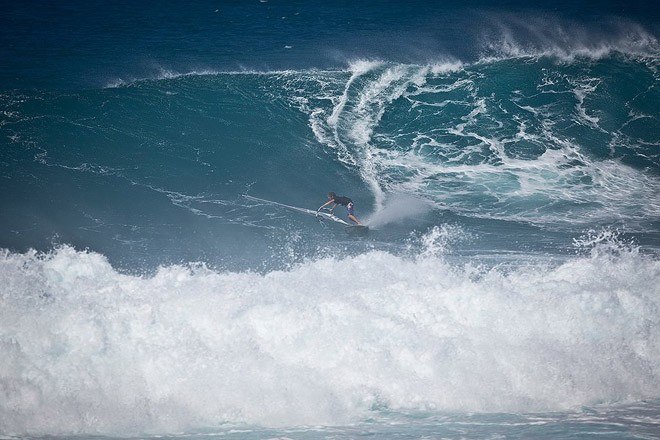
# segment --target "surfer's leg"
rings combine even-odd
[[[359,225],[363,224],[352,214],[349,214],[348,217],[357,224]]]
[[[352,202],[346,206],[349,220],[350,219],[359,225],[361,225],[361,223],[354,215],[353,208],[354,206]]]

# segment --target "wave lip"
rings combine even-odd
[[[560,410],[594,403],[642,400],[660,395],[660,292],[654,288],[660,280],[660,263],[603,237],[585,237],[579,245],[600,249],[557,266],[532,265],[508,271],[449,265],[433,251],[409,259],[374,250],[350,259],[324,258],[264,275],[234,272],[218,273],[199,265],[162,267],[153,277],[118,274],[101,255],[65,247],[48,254],[3,252],[0,266],[2,276],[0,342],[4,356],[0,362],[0,417],[5,434],[121,433],[176,432],[231,423],[250,423],[264,426],[335,425],[360,420],[379,409],[483,412]],[[426,241],[437,242],[437,231]]]

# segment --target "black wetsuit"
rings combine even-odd
[[[352,201],[350,198],[343,196],[336,196],[333,198],[333,202],[340,205],[345,206],[346,206],[350,203],[352,203]]]

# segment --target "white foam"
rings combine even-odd
[[[454,60],[449,61],[437,62],[431,64],[431,74],[438,76],[460,71],[464,69],[465,65],[462,61]]]
[[[603,131],[598,125],[600,119],[595,116],[588,115],[584,106],[585,100],[588,96],[590,94],[596,91],[600,81],[596,78],[582,79],[581,82],[573,91],[577,100],[576,109],[578,111],[579,119],[587,125],[597,129]]]
[[[258,70],[254,69],[230,70],[219,70],[207,68],[193,69],[187,70],[182,72],[166,68],[160,66],[156,66],[153,73],[147,75],[142,77],[138,77],[132,76],[124,78],[114,78],[107,81],[103,88],[112,88],[127,87],[139,83],[150,81],[156,81],[169,80],[189,77],[227,75],[286,75],[291,74],[295,71],[289,70]]]
[[[102,255],[63,247],[49,254],[4,252],[0,254],[0,417],[4,434],[27,435],[76,433],[97,434],[178,432],[228,423],[254,423],[268,426],[348,423],[363,418],[374,408],[456,411],[524,411],[564,409],[595,402],[643,399],[660,396],[660,263],[608,241],[618,252],[605,250],[603,240],[582,239],[582,244],[602,249],[558,266],[532,265],[507,272],[449,265],[439,255],[452,230],[435,229],[422,239],[428,246],[417,258],[403,258],[375,250],[353,258],[324,258],[272,273],[216,273],[200,265],[163,267],[153,276],[133,276],[117,273]]]
[[[344,92],[338,102],[334,107],[332,113],[327,120],[328,124],[332,127],[335,128],[337,124],[339,116],[342,112],[348,100],[348,94],[352,85],[356,80],[358,78],[372,69],[379,66],[379,62],[360,61],[352,63],[350,69],[352,73],[344,88]]]
[[[403,95],[409,85],[424,86],[430,67],[396,64],[389,64],[371,61],[360,61],[350,64],[351,75],[343,88],[343,92],[334,102],[331,114],[323,121],[322,116],[328,113],[322,109],[315,109],[310,112],[310,126],[318,141],[322,144],[338,150],[339,159],[346,164],[357,167],[363,179],[370,187],[374,196],[376,210],[381,210],[385,197],[379,177],[380,171],[378,167],[380,150],[371,145],[373,131],[382,117],[388,105]]]

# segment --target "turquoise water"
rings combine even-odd
[[[104,4],[12,5],[2,30],[0,92],[0,434],[9,438],[153,437],[184,438],[654,438],[659,432],[660,363],[660,212],[657,19],[644,3],[595,10],[579,2],[548,7],[512,2],[496,8],[484,3],[377,2],[372,4],[261,1],[236,4]],[[354,199],[357,217],[371,228],[367,237],[350,237],[342,226],[248,196],[313,210],[325,203],[328,190]]]
[[[53,241],[99,251],[120,267],[131,269],[199,260],[224,269],[276,269],[315,255],[320,242],[347,241],[341,230],[318,228],[314,219],[247,201],[243,194],[314,209],[324,203],[327,190],[349,194],[375,231],[370,240],[349,246],[356,251],[404,246],[411,233],[422,234],[435,225],[450,224],[476,236],[456,249],[457,253],[516,251],[560,254],[573,253],[573,240],[589,230],[618,230],[626,237],[634,235],[644,249],[658,249],[657,122],[653,105],[658,96],[654,61],[613,54],[602,59],[565,62],[549,57],[521,57],[468,64],[411,65],[381,62],[354,62],[347,70],[222,73],[194,74],[146,80],[96,90],[31,92],[8,91],[3,94],[5,120],[2,129],[6,140],[4,241],[18,250],[32,245],[46,250]],[[291,243],[291,235],[298,237],[295,256],[270,261],[274,248]],[[508,242],[510,233],[520,237],[516,243]]]

